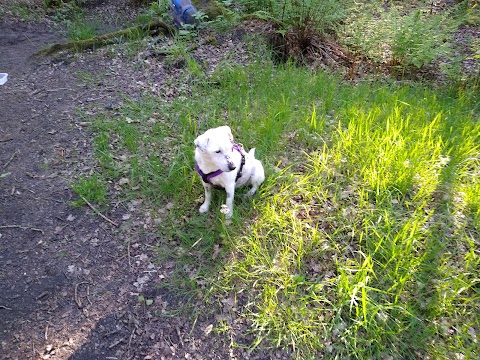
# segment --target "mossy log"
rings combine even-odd
[[[46,48],[36,53],[37,56],[48,56],[63,51],[84,51],[89,49],[93,49],[117,42],[119,38],[129,38],[133,36],[138,36],[138,34],[146,34],[152,36],[162,33],[169,35],[175,34],[175,29],[170,25],[162,21],[155,21],[145,25],[136,26],[121,30],[97,36],[90,39],[53,44]]]

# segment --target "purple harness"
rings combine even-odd
[[[219,169],[215,171],[205,174],[202,172],[197,163],[195,163],[195,168],[197,172],[201,177],[204,183],[208,183],[209,184],[216,189],[225,189],[221,186],[213,184],[210,180],[214,177],[215,177],[223,173],[223,170]],[[242,150],[242,147],[237,144],[232,142],[233,148],[233,149],[238,151],[241,155],[241,161],[240,168],[237,174],[235,181],[237,181],[242,175],[243,168],[245,164],[245,156]]]

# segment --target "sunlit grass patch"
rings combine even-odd
[[[255,205],[257,215],[254,223],[242,235],[231,238],[231,256],[215,285],[214,294],[236,299],[240,317],[248,321],[256,337],[253,345],[290,346],[302,355],[320,353],[331,356],[352,356],[361,358],[404,357],[409,355],[450,357],[460,353],[470,356],[475,352],[479,304],[478,277],[478,253],[471,246],[479,241],[475,224],[478,220],[478,183],[470,177],[477,169],[472,164],[478,164],[480,125],[459,100],[453,107],[451,98],[438,99],[433,92],[415,87],[389,88],[370,84],[370,93],[363,92],[366,86],[348,87],[349,93],[337,93],[336,104],[344,104],[336,116],[337,122],[316,135],[325,141],[325,146],[307,156],[304,164],[295,174],[287,175],[288,169],[268,181]],[[466,197],[473,206],[459,208],[457,196]],[[291,129],[288,114],[283,122],[282,135]],[[467,219],[459,230],[453,230],[450,226],[462,219]],[[299,132],[308,130],[308,123],[297,126]],[[465,189],[468,196],[456,191],[455,186]],[[271,102],[278,103],[278,96]]]
[[[193,300],[224,307],[215,326],[218,332],[230,332],[234,342],[239,337],[234,324],[247,324],[252,347],[290,347],[300,356],[353,357],[365,359],[418,357],[451,358],[460,354],[474,356],[477,344],[480,299],[479,280],[479,141],[480,127],[473,94],[430,90],[418,85],[401,85],[366,82],[350,85],[333,76],[292,66],[275,67],[267,60],[259,59],[243,67],[225,63],[209,79],[200,77],[191,92],[179,86],[178,99],[168,102],[144,95],[141,100],[126,101],[118,118],[99,117],[93,125],[95,147],[100,167],[107,178],[122,188],[123,197],[140,197],[163,214],[158,230],[165,242],[158,245],[159,261],[176,260],[170,277],[162,283]],[[231,125],[236,140],[248,148],[257,147],[257,155],[266,168],[267,179],[253,199],[242,199],[239,189],[231,225],[227,226],[218,210],[226,195],[216,191],[209,215],[197,214],[204,190],[193,166],[193,139],[207,128],[225,124]]]
[[[258,203],[257,210],[260,216],[246,235],[235,240],[232,245],[233,260],[228,263],[219,281],[221,289],[227,286],[226,297],[234,293],[239,305],[244,307],[241,314],[247,318],[257,336],[257,342],[267,339],[276,346],[291,346],[298,349],[320,351],[334,355],[367,358],[386,356],[403,357],[413,351],[419,356],[437,353],[447,357],[455,343],[447,335],[449,331],[457,333],[468,346],[464,351],[474,351],[475,337],[460,329],[468,322],[470,333],[475,332],[478,314],[475,310],[479,302],[478,290],[472,289],[477,281],[472,276],[472,259],[478,267],[478,255],[471,247],[472,241],[449,233],[444,225],[435,223],[435,200],[421,202],[417,205],[389,196],[380,203],[361,196],[366,192],[377,194],[378,188],[370,189],[358,184],[356,190],[345,184],[333,184],[339,180],[325,171],[322,177],[313,176],[312,172],[301,174],[291,186],[283,185],[289,191],[282,191]],[[468,250],[461,256],[456,249],[461,242]],[[322,164],[327,171],[332,165]]]

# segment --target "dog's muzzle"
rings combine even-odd
[[[232,161],[230,156],[228,155],[226,155],[225,158],[227,162],[227,164],[229,171],[232,171],[236,169],[236,167],[233,161]],[[233,149],[232,150],[233,152]]]
[[[228,162],[228,168],[231,172],[232,171],[236,169],[236,167],[233,162]]]

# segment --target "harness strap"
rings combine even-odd
[[[220,169],[206,174],[203,173],[198,165],[198,163],[195,163],[195,168],[197,172],[201,177],[204,183],[207,183],[213,186],[214,188],[219,189],[224,189],[221,186],[211,183],[210,179],[219,175],[223,173],[224,172]],[[243,168],[245,164],[246,161],[245,156],[243,150],[243,146],[241,146],[235,143],[233,143],[233,149],[237,150],[241,155],[241,160],[240,167],[237,173],[237,175],[235,181],[237,181],[242,175]]]
[[[204,174],[199,167],[197,163],[195,164],[195,168],[197,172],[201,177],[203,181],[203,182],[208,183],[214,187],[215,188],[220,189],[224,189],[221,186],[211,183],[210,179],[219,175],[223,173],[222,169],[221,171],[220,169],[213,172],[207,173],[209,174]]]
[[[245,156],[243,150],[243,146],[237,145],[239,144],[234,143],[233,146],[234,149],[238,151],[241,155],[241,161],[240,168],[237,173],[236,180],[234,181],[237,181],[242,175],[243,168],[245,164]]]

